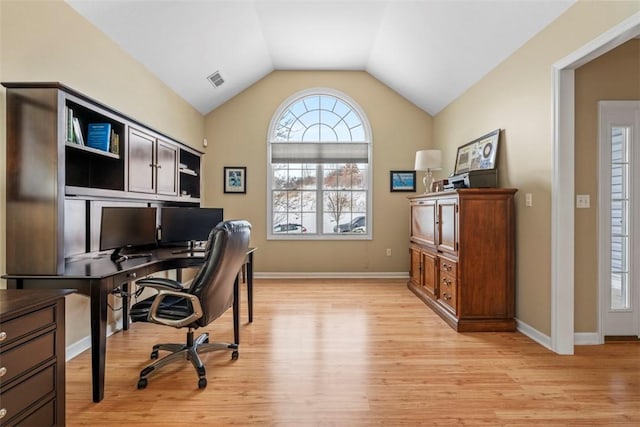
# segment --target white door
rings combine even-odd
[[[601,324],[600,333],[603,342],[604,336],[640,336],[640,125],[640,101],[600,101],[599,106],[600,115],[599,162],[599,208],[598,212],[600,313]]]

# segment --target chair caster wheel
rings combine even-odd
[[[156,350],[152,351],[150,355],[150,359],[157,359],[158,357],[158,352],[159,351]]]
[[[236,350],[234,350],[231,355],[232,360],[237,360],[239,357],[239,352]]]
[[[207,379],[205,378],[200,378],[198,382],[198,388],[201,389],[205,388],[207,385]]]
[[[146,388],[148,382],[146,378],[143,378],[139,379],[137,386],[138,389],[142,389]]]

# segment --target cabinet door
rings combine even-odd
[[[422,274],[421,259],[421,251],[419,247],[413,246],[409,247],[411,261],[410,268],[410,282],[415,286],[422,286],[421,279]]]
[[[157,170],[156,179],[157,194],[172,195],[177,195],[178,191],[177,186],[177,174],[178,150],[175,145],[165,141],[159,140],[157,142],[156,155],[156,166]]]
[[[456,255],[458,238],[457,234],[458,226],[458,216],[457,218],[458,206],[457,199],[451,198],[453,199],[443,199],[438,202],[438,250]]]
[[[435,247],[436,243],[436,202],[433,200],[420,200],[414,202],[411,207],[411,236],[412,240],[419,242],[423,244]]]
[[[436,291],[436,286],[438,282],[438,278],[437,257],[433,254],[429,252],[424,251],[421,252],[422,270],[422,284],[423,288],[430,296],[435,297]]]
[[[132,129],[130,128],[128,146],[128,185],[129,191],[152,193],[156,193],[155,180],[155,175],[156,171],[154,157],[154,152],[156,141],[154,137]]]

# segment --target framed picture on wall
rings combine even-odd
[[[390,171],[390,192],[416,192],[416,171],[410,170],[405,171]]]
[[[246,194],[246,167],[224,167],[224,193],[231,193]]]

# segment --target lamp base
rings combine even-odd
[[[427,170],[423,178],[423,183],[425,190],[424,192],[425,194],[433,191],[433,176],[431,170]]]

